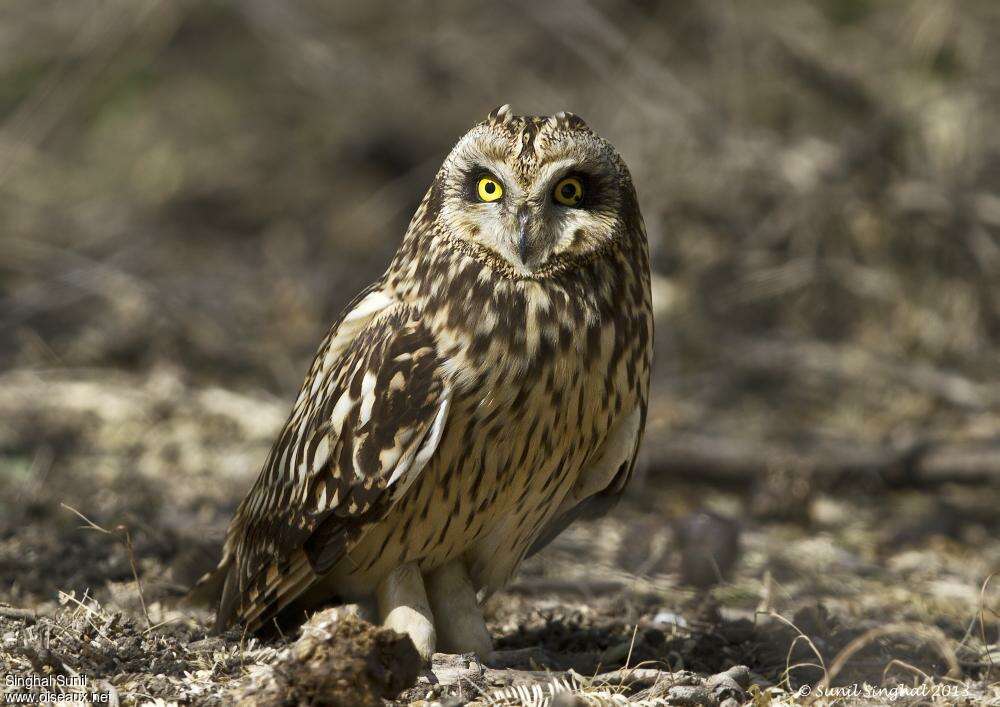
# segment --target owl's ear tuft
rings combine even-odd
[[[487,118],[487,122],[498,125],[507,123],[511,119],[512,115],[510,104],[503,104],[490,112]]]
[[[583,129],[587,128],[585,121],[574,113],[566,111],[560,111],[549,118],[548,121],[552,129],[567,130]]]

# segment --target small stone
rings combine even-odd
[[[709,677],[706,681],[706,684],[711,687],[728,681],[733,683],[742,690],[748,689],[751,683],[751,674],[748,666],[737,665],[730,668],[725,671]]]
[[[673,612],[665,611],[660,611],[652,618],[652,623],[659,625],[674,626],[681,628],[687,628],[688,624],[685,618]]]
[[[720,674],[710,677],[705,684],[712,688],[717,698],[733,696],[744,691],[737,682],[730,677],[724,674]]]
[[[557,693],[549,704],[553,707],[586,707],[587,703],[579,694],[567,691]]]
[[[710,587],[726,579],[740,556],[740,529],[738,524],[732,520],[709,512],[698,512],[681,519],[675,527],[675,535],[681,554],[681,581],[689,585],[702,588]]]
[[[693,686],[679,685],[670,688],[668,692],[668,699],[671,705],[678,705],[682,707],[715,707],[718,703],[713,696],[707,687],[700,685]]]

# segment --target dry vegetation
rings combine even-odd
[[[1000,330],[1000,131],[1000,5],[988,0],[882,0],[460,3],[194,2],[7,0],[0,13],[0,676],[77,675],[123,702],[335,701],[378,702],[408,683],[407,655],[389,634],[319,615],[303,636],[265,644],[236,635],[208,638],[208,610],[177,605],[191,580],[211,562],[230,512],[257,471],[316,343],[340,307],[383,267],[431,175],[454,139],[496,104],[510,101],[518,112],[576,111],[616,144],[633,170],[650,234],[657,312],[656,386],[640,476],[630,497],[607,518],[574,526],[487,606],[501,655],[493,665],[445,656],[398,700],[542,702],[724,704],[804,701],[799,688],[872,684],[887,690],[873,697],[827,698],[857,704],[945,702],[1000,704]]]

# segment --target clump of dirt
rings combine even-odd
[[[252,671],[248,679],[233,689],[229,697],[240,704],[272,706],[319,704],[349,707],[381,707],[383,699],[394,699],[403,690],[415,683],[421,664],[420,658],[410,638],[389,629],[376,627],[350,615],[331,609],[315,614],[302,628],[301,637],[293,644],[281,652],[272,663]]]

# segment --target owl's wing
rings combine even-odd
[[[220,632],[237,620],[253,631],[259,629],[337,563],[366,528],[384,516],[424,467],[439,442],[448,413],[451,392],[439,374],[440,363],[433,336],[410,309],[373,288],[357,300],[335,326],[318,353],[290,417],[248,495],[240,505],[228,532],[221,567],[226,577],[215,625]]]
[[[577,481],[569,491],[550,521],[543,528],[529,550],[528,556],[533,555],[545,547],[577,518],[584,517],[594,518],[603,515],[617,503],[634,469],[645,420],[645,405],[641,403],[617,421],[592,461],[582,471]]]

